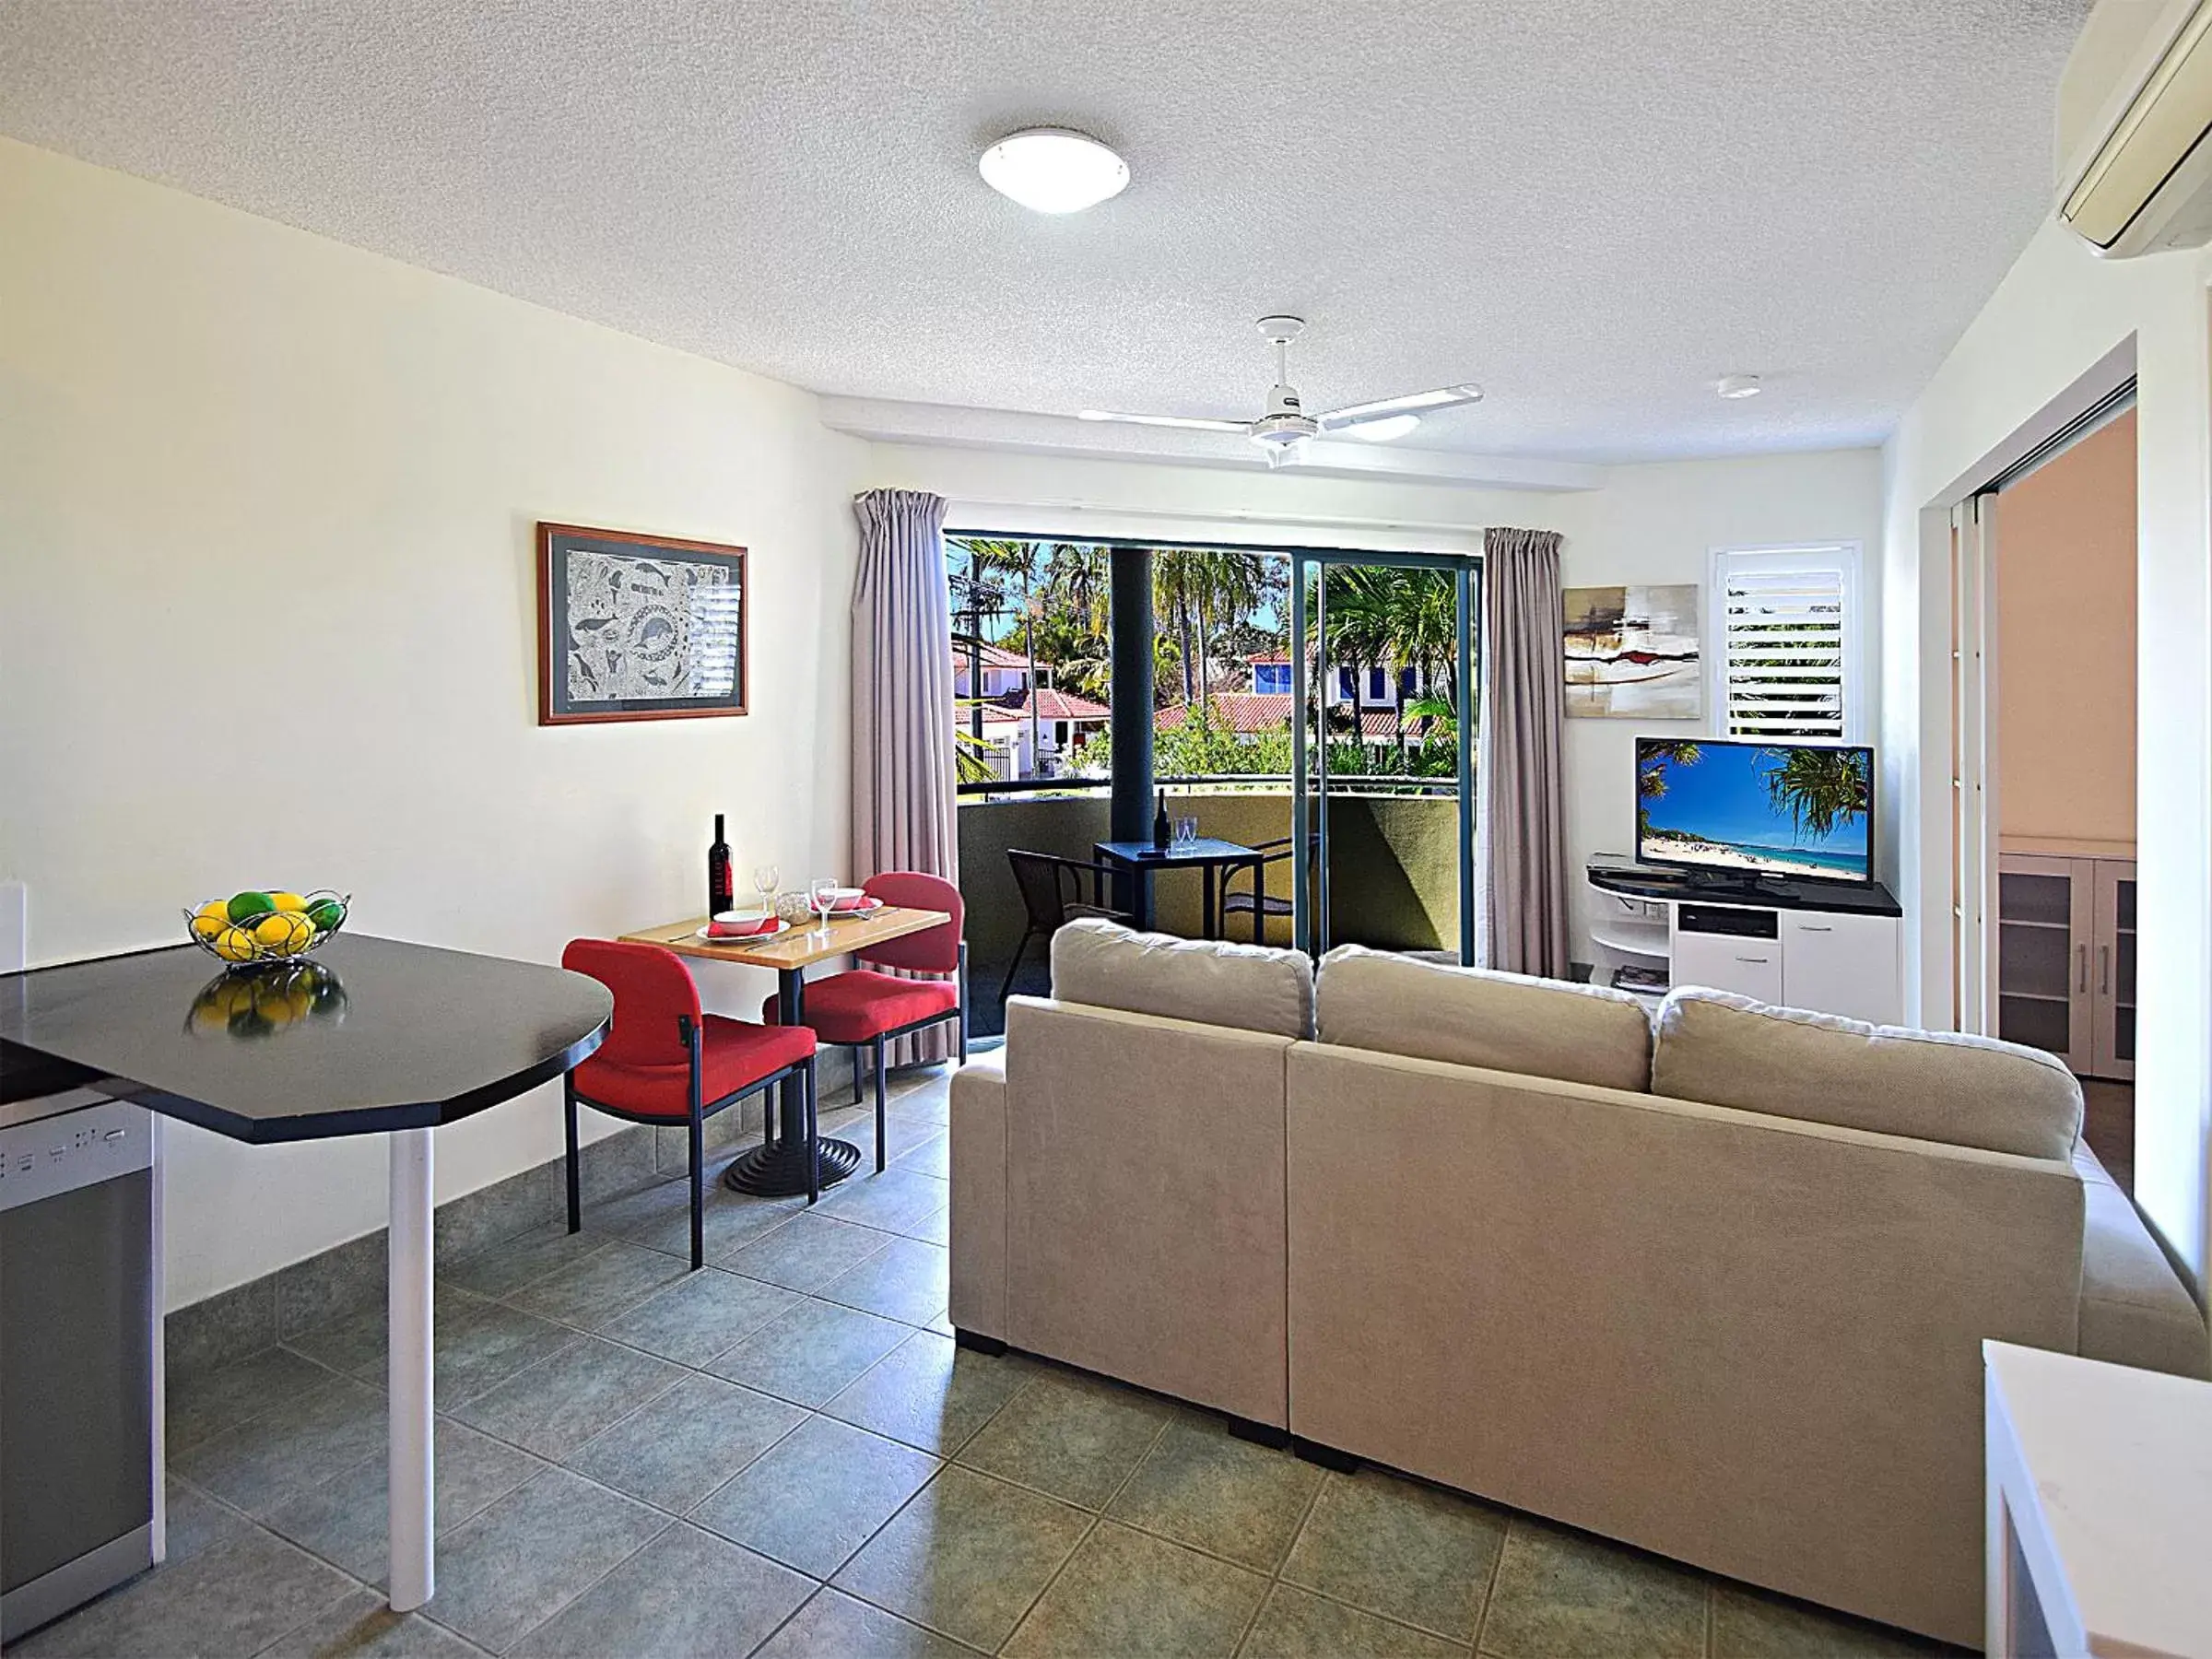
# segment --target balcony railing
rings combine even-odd
[[[1330,778],[1330,865],[1333,943],[1357,942],[1392,949],[1455,949],[1458,942],[1458,804],[1453,781],[1392,776],[1345,778]],[[1016,848],[1090,862],[1095,843],[1110,837],[1106,779],[1059,778],[961,785],[959,818],[960,885],[967,902],[976,1032],[988,1035],[1002,1028],[998,991],[1027,922],[1006,853]],[[1256,845],[1291,836],[1291,791],[1288,778],[1236,776],[1161,779],[1173,816],[1196,816],[1201,834]],[[1201,878],[1194,871],[1162,871],[1155,877],[1156,924],[1164,931],[1195,936],[1200,932]],[[1050,986],[1044,949],[1034,946],[1014,991],[1040,995]],[[1287,900],[1293,877],[1287,861],[1267,866],[1269,896]],[[1292,942],[1289,918],[1269,918],[1265,941],[1285,947]],[[1253,918],[1248,912],[1229,919],[1231,937],[1250,940]]]

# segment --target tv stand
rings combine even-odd
[[[1765,1002],[1890,1024],[1903,1019],[1901,909],[1885,888],[1757,875],[1712,874],[1638,865],[1624,859],[1595,859],[1588,866],[1594,980],[1612,985],[1618,975],[1731,991]],[[1655,1002],[1661,987],[1632,982],[1625,985]]]

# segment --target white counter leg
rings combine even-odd
[[[389,1520],[390,1606],[396,1612],[409,1612],[428,1602],[434,1593],[433,1525],[433,1130],[417,1128],[389,1135]]]

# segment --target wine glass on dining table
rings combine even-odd
[[[811,906],[818,913],[820,919],[818,933],[826,940],[830,934],[830,918],[835,908],[840,888],[836,879],[829,877],[817,877],[809,884],[809,899]]]
[[[780,888],[780,870],[773,863],[756,866],[752,874],[753,884],[759,896],[763,923],[774,915],[774,900]]]

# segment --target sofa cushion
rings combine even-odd
[[[1667,1097],[2010,1154],[2065,1160],[2075,1147],[2084,1109],[2079,1085],[2064,1065],[2042,1052],[1983,1037],[1878,1026],[1827,1015],[1771,1006],[1731,994],[1696,987],[1672,991],[1659,1010],[1652,1090]]]
[[[1321,1041],[1517,1074],[1641,1092],[1650,1088],[1652,1022],[1642,1005],[1628,994],[1606,988],[1431,962],[1347,945],[1324,957],[1316,991]]]
[[[2085,1206],[2078,1351],[2087,1358],[2203,1379],[2212,1368],[2212,1355],[2204,1317],[2124,1192],[2116,1184],[2084,1140],[2077,1143],[2072,1161],[2083,1182]]]
[[[1100,918],[1071,920],[1053,935],[1051,951],[1053,995],[1057,1000],[1300,1039],[1311,1038],[1313,1026],[1313,975],[1310,959],[1298,951],[1135,931]]]

